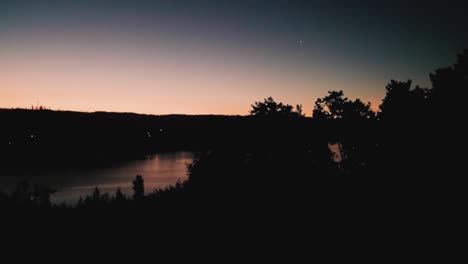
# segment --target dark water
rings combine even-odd
[[[25,179],[33,183],[42,184],[46,184],[58,190],[58,191],[50,197],[53,203],[59,203],[64,201],[67,203],[74,203],[78,200],[80,196],[90,195],[95,187],[100,187],[101,193],[108,192],[113,195],[119,186],[125,194],[132,195],[132,181],[137,174],[143,175],[145,182],[145,193],[152,192],[155,188],[167,186],[176,183],[179,179],[184,181],[187,177],[187,172],[186,165],[192,162],[193,154],[189,152],[176,152],[171,153],[156,154],[141,160],[128,161],[102,168],[74,169],[67,169],[45,172],[25,173],[0,172],[0,190],[5,191],[11,191],[17,181]]]

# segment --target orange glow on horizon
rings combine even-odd
[[[371,89],[364,89],[350,85],[348,80],[335,80],[336,73],[314,68],[300,68],[287,65],[273,65],[259,59],[250,59],[246,57],[230,55],[221,59],[208,51],[178,54],[176,50],[164,49],[138,54],[132,51],[115,49],[110,51],[103,48],[76,49],[66,46],[61,48],[20,46],[7,46],[0,48],[0,88],[2,92],[0,99],[0,108],[26,108],[39,104],[54,110],[128,112],[147,114],[207,114],[248,115],[251,104],[271,96],[276,100],[293,105],[302,104],[306,115],[311,116],[315,99],[326,95],[328,90],[345,90],[345,94],[350,98],[361,98],[365,103],[370,97],[374,109],[378,109],[383,93],[370,93]]]

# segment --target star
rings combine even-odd
[[[300,39],[299,44],[303,44],[303,41],[301,40]]]

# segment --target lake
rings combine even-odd
[[[51,196],[51,201],[56,204],[63,202],[70,204],[76,203],[79,197],[83,197],[92,193],[95,187],[99,188],[101,193],[108,192],[113,195],[119,186],[124,194],[130,195],[133,193],[132,188],[132,182],[135,176],[139,174],[143,176],[145,185],[145,193],[151,192],[156,188],[162,188],[175,183],[179,180],[183,180],[187,179],[187,164],[192,163],[193,153],[189,152],[175,152],[171,153],[162,153],[149,156],[144,159],[122,162],[116,165],[110,165],[100,168],[74,169],[63,169],[52,171],[45,171],[30,173],[0,173],[0,190],[3,191],[11,192],[17,182],[23,179],[27,180],[32,183],[43,184],[47,184],[58,191]]]

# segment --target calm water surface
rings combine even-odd
[[[0,174],[0,186],[3,191],[11,191],[16,182],[22,179],[25,179],[33,183],[46,184],[58,190],[58,192],[52,195],[51,199],[53,203],[59,203],[64,201],[68,203],[74,203],[78,200],[80,196],[90,195],[95,187],[100,187],[101,193],[108,192],[113,195],[119,186],[125,194],[132,195],[132,181],[137,174],[143,175],[145,182],[145,193],[152,192],[155,188],[167,186],[176,183],[179,179],[184,181],[187,177],[187,164],[192,162],[193,154],[189,152],[176,152],[174,153],[166,153],[149,156],[145,159],[129,161],[103,168],[75,169],[67,169],[50,172],[38,172],[34,175],[7,173]]]

